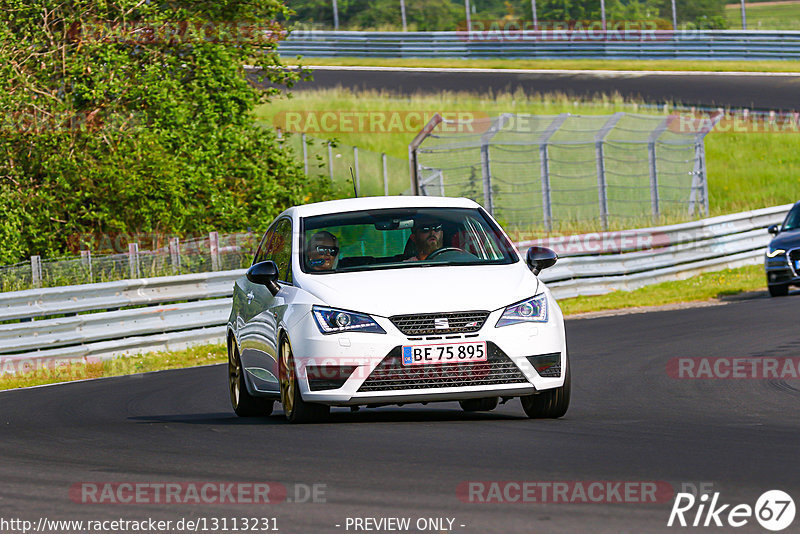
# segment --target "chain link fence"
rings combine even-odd
[[[505,226],[514,230],[553,231],[593,221],[604,230],[626,224],[687,219],[708,214],[708,196],[705,166],[704,137],[719,119],[718,115],[699,122],[682,121],[676,116],[655,116],[619,112],[604,116],[580,116],[567,113],[548,116],[509,114],[463,123],[435,116],[410,146],[412,177],[419,195],[464,196],[479,202]]]
[[[36,287],[51,287],[104,282],[134,278],[143,278],[239,269],[249,266],[261,235],[247,232],[220,235],[215,231],[206,236],[182,240],[176,237],[159,239],[150,250],[140,248],[137,242],[126,243],[128,252],[94,253],[84,249],[79,256],[67,256],[42,259],[38,256],[32,256],[30,261],[0,267],[0,292],[24,290]]]
[[[284,146],[290,147],[297,158],[303,162],[305,173],[310,176],[325,176],[334,184],[334,196],[338,198],[348,198],[353,196],[353,178],[355,178],[359,196],[373,196],[410,194],[410,186],[407,162],[403,159],[380,153],[365,150],[339,142],[319,139],[303,134],[290,133],[283,136]]]

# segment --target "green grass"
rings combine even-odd
[[[225,345],[200,345],[180,351],[170,352],[157,352],[134,356],[116,358],[93,363],[85,363],[47,366],[22,374],[8,374],[0,375],[0,390],[11,389],[87,379],[135,374],[161,370],[182,368],[226,362],[227,358]]]
[[[538,69],[551,70],[555,69],[576,70],[691,71],[734,72],[800,72],[800,61],[794,60],[709,61],[683,60],[623,60],[565,59],[553,60],[547,59],[533,60],[511,59],[464,59],[450,58],[446,59],[400,58],[396,59],[382,58],[320,58],[306,57],[301,61],[306,65],[351,66],[429,67],[434,68],[474,68],[497,69]],[[800,18],[796,18],[786,24],[800,24]],[[292,63],[296,58],[284,57],[285,62]],[[748,28],[752,25],[748,15]],[[741,24],[737,17],[737,25]]]
[[[633,291],[619,291],[597,296],[583,296],[560,300],[559,303],[565,315],[570,315],[595,311],[611,310],[647,306],[657,306],[667,304],[710,300],[738,294],[742,292],[766,289],[766,284],[763,265],[754,265],[733,269],[728,269],[699,275],[685,280],[669,282],[647,286]]]
[[[774,5],[746,5],[747,30],[800,30],[800,2],[788,4]],[[737,6],[726,6],[725,14],[731,29],[741,29],[741,7]]]
[[[707,165],[711,216],[791,203],[800,197],[800,134],[784,133],[738,133],[715,131],[706,137]],[[663,113],[663,109],[646,108],[640,103],[628,101],[618,96],[601,96],[591,102],[577,102],[563,95],[526,96],[523,92],[479,95],[464,93],[442,93],[437,95],[397,96],[376,92],[354,93],[341,89],[298,92],[291,99],[279,99],[258,109],[257,113],[262,120],[269,123],[280,111],[339,110],[356,111],[414,111],[430,115],[437,111],[456,113],[482,113],[494,116],[507,112],[551,115],[564,112],[585,115],[607,115],[617,111],[652,114]],[[320,138],[327,137],[377,153],[384,152],[395,157],[393,171],[402,187],[408,187],[407,147],[417,131],[399,133],[347,133],[313,134]],[[562,233],[597,230],[589,224],[582,223],[574,226],[562,228]],[[643,214],[641,225],[649,225],[647,214]],[[374,175],[374,171],[362,174],[362,184],[367,180],[364,176]],[[662,224],[680,221],[665,219]],[[632,228],[629,220],[622,227]]]

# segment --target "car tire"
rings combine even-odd
[[[486,397],[488,398],[483,398],[463,400],[459,401],[461,408],[466,412],[490,411],[497,407],[499,401],[499,397]]]
[[[255,397],[248,392],[242,367],[238,348],[235,341],[232,340],[228,345],[228,358],[229,388],[231,404],[233,409],[237,416],[242,417],[248,417],[267,416],[271,414],[273,410],[274,402],[270,399],[259,397]]]
[[[788,295],[789,286],[786,284],[781,284],[779,285],[768,285],[769,294],[773,297],[777,297],[784,296]]]
[[[290,343],[288,339],[284,337],[280,345],[279,354],[279,374],[281,401],[286,418],[291,423],[310,423],[324,421],[329,415],[331,406],[303,401],[298,382],[298,378]]]
[[[560,387],[546,390],[534,395],[520,397],[521,403],[524,411],[529,418],[559,418],[566,414],[570,402],[571,388],[571,375],[569,362],[567,358],[564,384]]]

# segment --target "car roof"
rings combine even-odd
[[[285,213],[300,217],[307,217],[326,214],[390,208],[476,208],[481,207],[475,202],[466,198],[434,197],[427,196],[382,196],[378,197],[366,197],[335,200],[296,206],[289,209]]]

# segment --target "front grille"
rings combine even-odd
[[[781,255],[773,258],[768,258],[766,262],[766,267],[769,269],[782,269],[780,268],[788,269],[788,264],[785,255]]]
[[[480,330],[489,315],[489,311],[469,311],[465,312],[454,312],[425,314],[401,315],[390,317],[391,322],[405,335],[410,336],[470,333]]]
[[[800,275],[800,269],[794,267],[798,264],[796,263],[800,258],[800,249],[795,249],[788,252],[790,268],[794,271],[795,276]]]
[[[521,371],[502,350],[492,343],[487,342],[487,361],[469,364],[441,364],[425,366],[402,366],[401,347],[395,347],[373,371],[359,389],[359,392],[402,390],[488,385],[519,384],[530,385]]]

